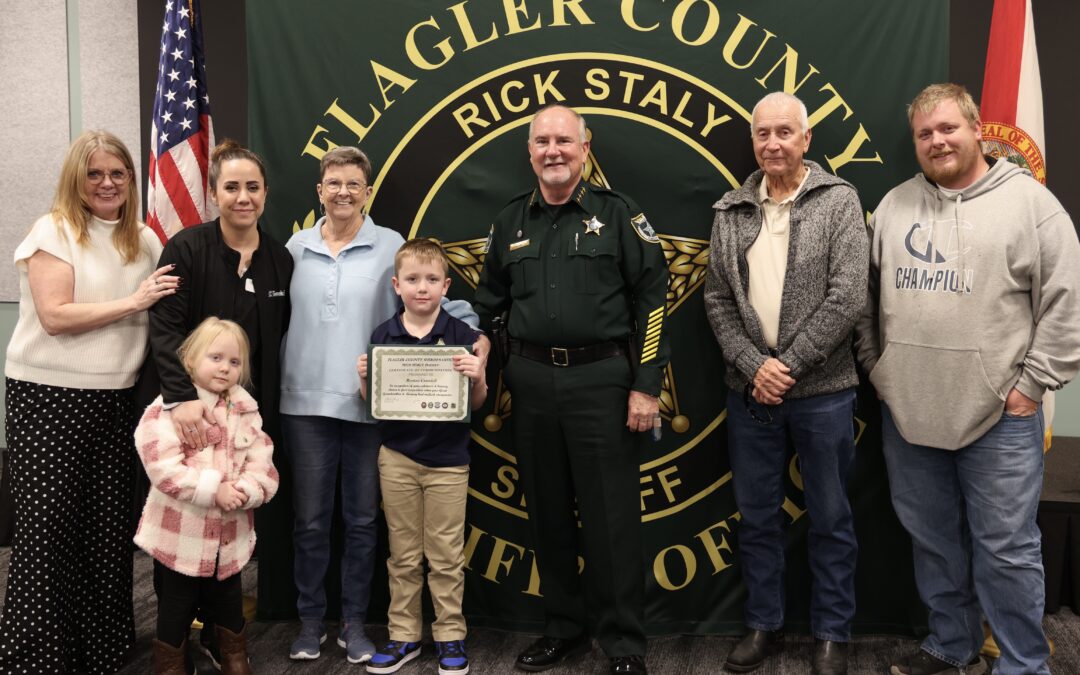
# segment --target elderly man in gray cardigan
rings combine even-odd
[[[783,478],[789,442],[798,453],[810,523],[808,542],[812,577],[811,626],[816,642],[812,666],[815,674],[845,673],[855,603],[854,575],[857,547],[846,487],[854,462],[853,418],[857,377],[851,349],[852,330],[867,298],[868,246],[864,218],[855,188],[804,157],[811,139],[805,106],[794,96],[778,92],[767,95],[755,106],[752,117],[753,148],[760,169],[716,203],[705,299],[708,316],[726,363],[728,447],[736,500],[740,513],[739,556],[748,596],[744,612],[748,633],[726,659],[725,668],[737,672],[752,671],[782,645],[784,610]]]

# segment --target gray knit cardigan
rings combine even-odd
[[[852,329],[865,304],[867,294],[868,240],[863,212],[854,186],[827,172],[814,162],[803,160],[811,172],[791,208],[788,260],[782,295],[777,347],[779,360],[789,367],[796,383],[784,398],[799,398],[832,393],[857,385],[858,380],[851,348]],[[720,345],[726,365],[725,382],[729,388],[740,392],[769,356],[757,314],[749,303],[746,253],[762,228],[762,211],[757,193],[764,173],[758,169],[738,188],[727,193],[716,203],[704,300],[708,318]]]

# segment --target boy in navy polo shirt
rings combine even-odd
[[[421,598],[424,557],[429,562],[428,585],[436,615],[432,627],[441,675],[464,675],[470,669],[463,643],[467,628],[461,611],[464,581],[464,529],[469,470],[469,425],[458,422],[378,421],[382,444],[379,457],[380,482],[385,516],[389,531],[390,557],[387,563],[391,599],[388,615],[390,641],[377,651],[367,666],[368,673],[389,674],[419,655],[422,626]],[[403,302],[404,308],[374,330],[370,344],[436,344],[472,346],[480,334],[440,309],[440,302],[450,284],[448,260],[438,244],[426,239],[413,239],[402,245],[395,257],[394,289]],[[454,355],[454,368],[472,380],[471,405],[474,410],[483,404],[487,393],[483,361],[473,354]],[[362,397],[367,398],[367,354],[358,358]]]

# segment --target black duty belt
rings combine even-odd
[[[622,344],[614,342],[607,342],[583,347],[569,348],[539,346],[517,340],[510,340],[510,352],[531,360],[562,367],[579,366],[618,356],[624,356],[627,352],[626,347]]]

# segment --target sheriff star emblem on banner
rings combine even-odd
[[[670,281],[666,301],[647,308],[635,365],[656,365],[655,336],[670,335],[672,352],[658,396],[663,438],[640,447],[639,500],[646,597],[645,632],[735,633],[743,629],[741,567],[738,556],[738,510],[731,485],[723,356],[706,318],[703,298],[715,201],[756,170],[750,131],[753,105],[768,91],[796,91],[806,104],[815,139],[808,157],[857,187],[865,204],[875,204],[918,166],[908,147],[910,131],[895,115],[909,95],[948,70],[948,2],[910,0],[898,14],[879,2],[856,14],[844,0],[824,0],[795,13],[785,3],[744,0],[593,2],[394,0],[392,17],[364,21],[389,5],[375,0],[328,0],[324,3],[247,2],[247,31],[276,38],[249,41],[250,140],[278,185],[307,185],[320,175],[320,161],[332,147],[359,144],[374,164],[368,208],[374,221],[407,237],[437,238],[449,258],[452,298],[471,301],[488,256],[513,257],[513,286],[549,283],[546,273],[566,274],[567,297],[618,281],[608,258],[634,253],[637,246],[661,246]],[[466,599],[470,622],[532,632],[543,630],[546,587],[532,548],[524,472],[515,449],[512,378],[491,362],[487,372],[490,395],[471,423],[469,495],[465,529]],[[891,554],[907,545],[891,511],[883,465],[864,462],[852,478],[859,519],[876,525],[864,548],[878,586],[888,589],[863,605],[855,627],[868,632],[896,631],[921,611],[908,560]],[[555,101],[571,107],[587,119],[582,176],[570,199],[583,231],[552,233],[535,207],[548,205],[522,147],[535,110]],[[266,227],[315,224],[319,207],[310,190],[280,190],[260,220]],[[786,456],[782,511],[793,548],[804,546],[807,518],[797,456]],[[533,232],[516,223],[492,246],[484,229],[511,201],[541,219]],[[278,619],[295,613],[295,596],[280,584],[259,594],[259,615]],[[593,191],[617,191],[628,206],[614,222],[590,224]],[[311,78],[328,57],[357,64],[341,78]],[[856,418],[861,448],[880,451],[880,427]],[[808,603],[797,593],[787,615],[797,624],[808,625]],[[803,558],[793,555],[789,577],[809,578]],[[585,579],[599,562],[581,557]],[[373,597],[371,613],[385,611],[385,598]],[[887,32],[860,29],[888,21]],[[871,405],[874,393],[863,390],[860,399]],[[552,309],[544,324],[563,317]]]

